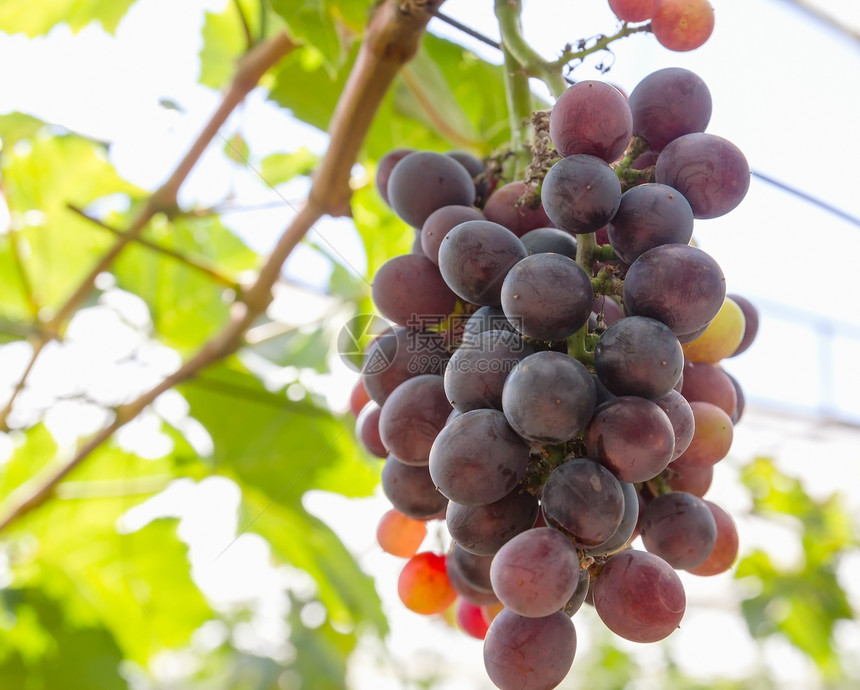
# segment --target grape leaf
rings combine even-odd
[[[120,21],[135,0],[41,0],[36,6],[25,0],[4,0],[0,5],[0,26],[5,33],[10,34],[23,33],[30,37],[46,34],[57,24],[66,23],[76,33],[92,22],[98,22],[108,33],[114,33]]]

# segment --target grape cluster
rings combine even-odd
[[[355,398],[358,436],[370,452],[385,458],[381,486],[394,507],[379,524],[378,541],[386,551],[408,558],[399,580],[400,599],[413,611],[431,615],[456,604],[456,620],[467,633],[484,639],[484,661],[489,677],[499,688],[551,688],[561,682],[572,664],[577,642],[571,617],[587,598],[610,631],[637,643],[661,640],[678,627],[687,603],[677,569],[705,576],[726,571],[737,556],[738,534],[729,515],[704,498],[716,465],[728,452],[744,402],[740,386],[718,363],[747,349],[757,331],[757,310],[743,297],[727,295],[725,277],[714,259],[691,243],[694,220],[721,216],[739,205],[747,190],[750,172],[742,153],[727,140],[706,132],[712,101],[704,81],[688,70],[671,67],[649,75],[625,98],[615,87],[596,81],[579,81],[559,98],[549,117],[549,131],[557,155],[538,190],[521,180],[499,185],[469,154],[397,150],[382,159],[377,177],[380,194],[417,233],[413,253],[388,260],[375,275],[372,292],[378,311],[393,324],[369,344]],[[447,553],[420,551],[428,520],[444,520],[453,543]],[[645,550],[630,547],[638,535]]]

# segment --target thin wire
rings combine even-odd
[[[785,192],[795,196],[832,214],[860,228],[860,218],[854,216],[849,213],[803,191],[762,173],[756,170],[750,170],[753,176]],[[502,47],[501,43],[497,42],[474,29],[436,10],[435,16],[442,21],[487,45],[501,51]],[[564,80],[571,84],[576,83],[565,75]]]

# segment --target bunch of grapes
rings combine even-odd
[[[559,98],[547,121],[556,156],[539,186],[521,180],[500,184],[488,175],[482,162],[463,152],[392,151],[380,163],[376,182],[383,198],[416,232],[413,252],[385,262],[373,280],[372,297],[380,313],[393,324],[369,344],[355,402],[358,436],[370,452],[385,458],[381,486],[394,508],[380,522],[377,539],[385,550],[406,558],[397,589],[405,606],[421,614],[440,613],[456,603],[456,618],[465,632],[484,639],[484,663],[490,679],[500,688],[552,688],[568,674],[577,644],[571,617],[587,599],[610,630],[628,640],[653,643],[677,629],[687,604],[678,569],[705,576],[726,571],[736,559],[739,535],[729,514],[703,497],[711,483],[714,465],[727,455],[744,402],[740,386],[718,363],[747,349],[758,330],[756,309],[741,296],[727,296],[725,277],[714,259],[691,243],[694,220],[718,217],[736,208],[747,192],[750,171],[743,155],[731,142],[705,131],[711,115],[710,91],[697,74],[672,67],[646,76],[627,97],[599,81],[578,81]],[[444,520],[451,540],[448,552],[419,551],[429,520]],[[630,547],[638,535],[645,550]]]

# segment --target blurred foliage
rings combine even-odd
[[[4,532],[0,552],[0,687],[18,690],[214,690],[334,689],[346,687],[349,656],[366,635],[384,641],[389,627],[373,582],[328,524],[307,509],[302,499],[312,489],[358,498],[375,493],[380,466],[353,441],[353,418],[331,411],[306,382],[328,371],[332,325],[326,314],[302,327],[267,316],[259,322],[270,334],[181,386],[172,402],[156,409],[146,443],[119,434],[68,476],[48,502]],[[155,216],[138,242],[125,249],[78,315],[114,308],[132,343],[121,356],[89,362],[90,370],[57,358],[54,371],[92,380],[92,388],[53,389],[51,377],[40,381],[31,412],[17,419],[0,460],[0,506],[69,457],[89,433],[85,425],[72,436],[47,411],[60,409],[108,420],[149,381],[142,366],[119,397],[99,390],[98,377],[110,379],[150,357],[162,373],[224,327],[236,288],[262,261],[215,208]],[[14,111],[0,115],[0,180],[11,223],[0,237],[0,341],[20,349],[67,298],[151,193],[122,179],[111,163],[110,145]],[[390,148],[461,149],[488,157],[510,139],[502,70],[449,40],[429,35],[385,99],[360,154],[351,213],[366,257],[366,275],[359,275],[330,246],[309,240],[302,247],[331,262],[328,291],[345,313],[370,313],[369,278],[388,257],[408,251],[415,235],[384,205],[373,187],[377,162]],[[790,520],[805,553],[804,562],[787,569],[762,550],[746,555],[737,568],[738,578],[755,580],[759,590],[741,606],[753,637],[782,636],[814,661],[834,688],[843,671],[833,635],[837,622],[854,616],[836,575],[839,557],[858,546],[849,517],[836,497],[817,502],[767,460],[758,458],[744,472],[757,515]],[[238,60],[251,44],[285,27],[304,44],[262,79],[271,105],[320,130],[325,130],[355,57],[372,0],[234,0],[202,18],[199,82],[207,88],[224,89]],[[280,622],[289,635],[275,647],[247,643],[247,631],[260,611],[253,596],[226,604],[206,590],[201,572],[250,535],[265,542],[275,572],[302,572],[312,586],[283,582]],[[133,0],[7,0],[0,4],[0,30],[40,37],[62,22],[74,32],[94,23],[113,33]],[[260,154],[241,130],[222,142],[220,153],[238,173],[259,175],[271,186],[306,181],[319,158],[299,141],[284,141]],[[636,660],[613,645],[607,634],[580,663],[578,677],[590,688],[629,688],[644,671]],[[189,523],[225,519],[234,526],[214,560],[195,560]],[[763,677],[703,684],[685,677],[668,658],[661,676],[662,688],[771,688]],[[238,493],[237,503],[198,506],[182,501],[215,476]],[[159,672],[166,666],[181,669],[178,680]],[[323,612],[309,625],[307,611]]]

